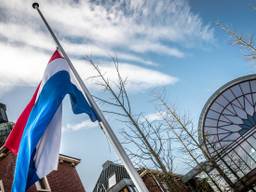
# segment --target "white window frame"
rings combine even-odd
[[[0,192],[5,192],[3,182],[4,181],[0,180]]]
[[[39,182],[38,180],[35,184],[36,188],[37,191],[42,192],[51,192],[51,189],[49,183],[47,179],[47,177],[43,177],[42,180],[41,178]],[[44,186],[41,185],[41,182],[45,183],[43,184]]]
[[[111,175],[108,179],[108,189],[109,189],[117,184],[116,178],[116,174],[115,173]]]

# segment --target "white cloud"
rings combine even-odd
[[[117,1],[104,3],[104,1],[80,1],[80,3],[75,3],[71,1],[62,0],[50,1],[43,0],[41,4],[41,9],[45,14],[49,21],[53,25],[60,35],[65,36],[69,35],[73,36],[75,35],[81,38],[91,41],[95,44],[106,47],[111,47],[120,46],[129,47],[142,42],[147,41],[152,45],[162,43],[159,40],[175,42],[186,42],[188,40],[197,42],[201,40],[211,40],[213,37],[213,33],[209,26],[204,26],[201,20],[197,15],[192,13],[188,4],[185,0],[170,0],[148,1],[144,0],[136,1]],[[6,14],[11,22],[27,24],[32,28],[37,29],[39,25],[43,26],[37,14],[31,7],[32,0],[28,0],[21,3],[19,0],[2,0],[0,6],[8,10]]]
[[[145,116],[146,119],[151,122],[154,121],[162,120],[163,118],[161,117],[167,113],[163,112],[155,112],[157,113],[152,113]]]
[[[76,55],[90,56],[107,57],[107,58],[116,57],[120,60],[124,60],[142,63],[143,64],[154,66],[155,66],[159,65],[153,62],[154,61],[147,60],[138,56],[131,54],[118,51],[113,51],[98,47],[98,46],[91,44],[85,44],[87,45],[81,44],[77,44],[71,43],[64,41],[64,43],[63,44],[69,54],[70,53]]]
[[[48,50],[50,46],[51,47],[55,46],[51,38],[47,35],[39,31],[32,30],[30,27],[19,24],[9,23],[0,23],[0,35],[8,40],[9,43],[23,43],[21,44]],[[147,60],[135,55],[118,51],[114,51],[108,50],[92,44],[87,43],[86,45],[84,44],[71,43],[64,40],[62,44],[66,49],[68,53],[76,55],[88,56],[89,55],[103,57],[110,57],[115,56],[119,58],[117,59],[124,60],[133,61],[148,65],[156,66],[157,64],[151,61]],[[141,51],[138,52],[143,52],[143,50]]]
[[[126,87],[129,91],[143,91],[143,90],[155,87],[164,86],[175,83],[179,80],[177,78],[154,70],[143,68],[145,67],[141,67],[128,63],[120,63],[119,66],[119,70],[121,75],[123,79],[127,78],[127,82]],[[76,67],[78,68],[79,73],[88,84],[91,85],[96,84],[94,83],[98,81],[98,79],[92,79],[88,80],[88,77],[95,76],[97,75],[90,65],[86,62],[82,62],[82,61],[77,60],[73,63],[76,63]],[[100,65],[100,69],[107,79],[111,82],[115,82],[118,80],[117,73],[115,67],[112,63],[105,63],[102,65]],[[96,88],[98,87],[93,87]]]
[[[97,122],[92,122],[89,120],[85,120],[87,121],[83,121],[75,124],[67,124],[63,127],[63,131],[78,131],[84,129],[98,128],[98,126]]]
[[[213,34],[212,29],[208,26],[203,24],[199,16],[191,12],[189,5],[186,0],[162,0],[156,1],[136,0],[126,1],[122,0],[116,1],[104,1],[100,0],[92,1],[87,0],[78,2],[73,0],[58,0],[54,1],[46,0],[41,0],[40,8],[56,32],[68,53],[78,57],[90,55],[99,57],[103,59],[110,56],[117,56],[120,61],[120,69],[124,77],[128,77],[129,81],[128,87],[133,90],[142,90],[154,87],[168,85],[177,82],[177,78],[163,73],[156,70],[159,64],[147,58],[147,54],[151,53],[170,56],[168,57],[182,58],[187,55],[183,51],[184,44],[203,41],[206,42],[213,40]],[[6,65],[0,65],[0,86],[31,85],[35,85],[40,79],[45,65],[49,58],[48,52],[55,47],[38,14],[31,6],[33,0],[1,0],[0,9],[0,49],[2,57],[1,60]],[[82,61],[80,60],[73,60],[77,66],[81,76],[85,79],[95,73]],[[114,69],[112,65],[106,64],[101,67],[107,74],[111,81],[117,78],[113,77]],[[143,66],[137,64],[144,64],[144,68]]]
[[[14,87],[12,86],[21,85],[34,86],[40,81],[47,63],[50,57],[50,54],[39,52],[29,47],[18,47],[6,44],[0,44],[0,52],[4,53],[1,57],[1,62],[3,63],[0,67],[0,87],[7,86]],[[127,88],[131,90],[142,90],[154,87],[166,85],[175,83],[177,80],[176,78],[166,74],[153,70],[148,69],[127,63],[120,63],[120,71],[123,77],[128,79]],[[93,69],[87,61],[78,60],[74,59],[73,62],[81,76],[87,83],[90,87],[95,88],[94,81],[87,81],[88,77],[95,76],[96,74],[95,70]],[[111,81],[117,80],[115,68],[113,64],[106,64],[99,66],[105,74],[106,72],[107,78]]]
[[[158,43],[144,42],[140,42],[136,44],[133,44],[130,46],[131,50],[136,51],[141,53],[146,52],[156,53],[159,52],[163,54],[170,55],[168,56],[173,56],[178,58],[182,58],[184,57],[184,53],[179,50],[175,48],[167,47],[169,46],[162,45]]]
[[[48,60],[47,55],[40,52],[34,50],[28,47],[16,47],[6,44],[0,44],[1,59],[0,72],[0,86],[4,86],[27,85],[34,85],[39,82],[40,78],[41,78],[46,64]]]
[[[40,31],[36,31],[29,27],[25,25],[14,23],[0,23],[0,35],[8,40],[9,43],[13,42],[14,43],[16,42],[24,44],[24,45],[36,47],[44,49],[48,49],[48,48],[53,46],[54,45],[50,38],[47,35]]]
[[[175,77],[173,77],[154,70],[147,69],[133,65],[125,63],[121,63],[119,68],[121,76],[125,79],[127,77],[128,80],[126,85],[128,89],[139,91],[139,90],[143,90],[154,87],[163,86],[176,83],[179,80]],[[117,80],[115,69],[112,65],[101,66],[103,72],[105,72],[106,76],[110,79],[114,81]]]

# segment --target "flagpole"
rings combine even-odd
[[[143,181],[134,167],[131,161],[127,155],[121,144],[105,118],[103,114],[94,100],[92,96],[79,75],[65,51],[58,40],[51,28],[44,17],[39,8],[39,4],[35,2],[35,3],[32,4],[32,7],[37,10],[41,18],[49,31],[57,46],[60,51],[67,62],[77,80],[88,100],[91,105],[97,114],[100,120],[99,121],[100,126],[103,130],[104,132],[111,142],[123,164],[132,180],[139,192],[148,192],[148,190],[145,185]]]

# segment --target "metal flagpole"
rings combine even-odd
[[[94,100],[92,96],[79,75],[65,51],[58,40],[51,28],[42,14],[39,8],[39,4],[35,2],[35,3],[32,4],[32,7],[37,10],[44,23],[49,31],[57,46],[66,60],[73,73],[87,98],[89,102],[97,114],[100,120],[99,121],[100,126],[103,130],[106,135],[110,140],[116,151],[118,155],[122,161],[128,173],[139,192],[148,192],[148,190],[145,185],[126,153],[122,146],[117,137],[111,128],[109,124],[105,118],[103,114]]]

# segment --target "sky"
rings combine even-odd
[[[175,105],[180,113],[188,113],[196,125],[201,111],[208,98],[221,86],[232,79],[242,76],[255,73],[255,63],[247,60],[244,56],[245,52],[238,47],[233,45],[230,37],[216,25],[216,21],[223,23],[239,34],[250,35],[256,31],[256,27],[251,23],[255,20],[256,12],[253,8],[256,4],[256,0],[218,0],[214,1],[206,0],[119,0],[115,1],[97,0],[59,0],[53,1],[39,0],[41,10],[52,27],[90,91],[95,95],[104,96],[102,90],[90,77],[96,74],[86,59],[89,55],[97,63],[111,82],[117,79],[111,57],[118,57],[121,75],[128,78],[127,88],[135,113],[143,113],[155,119],[156,107],[152,100],[152,91],[166,89],[168,102]],[[0,7],[0,51],[1,55],[0,74],[0,102],[6,103],[9,120],[15,122],[21,112],[31,97],[35,88],[42,76],[46,65],[56,46],[42,22],[37,12],[31,8],[32,0],[1,0]],[[77,168],[83,183],[87,191],[92,191],[101,170],[103,163],[107,160],[117,161],[115,153],[105,136],[96,124],[91,123],[86,115],[72,115],[69,99],[65,97],[64,104],[64,111],[61,153],[79,158],[81,162]],[[111,126],[118,136],[122,125],[110,120]],[[176,172],[185,172],[181,168],[177,168]]]

